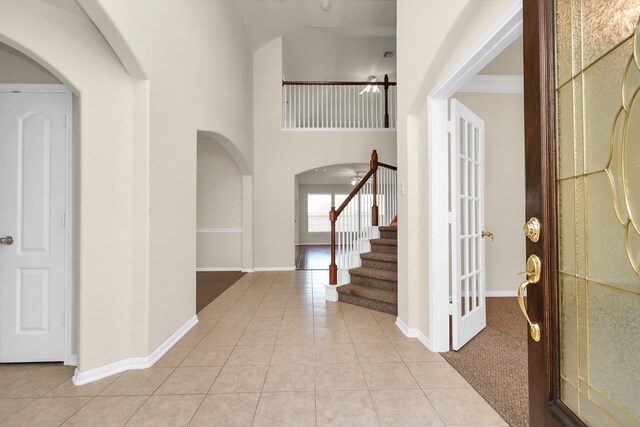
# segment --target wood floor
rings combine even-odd
[[[331,258],[330,245],[296,245],[296,255],[295,259],[296,265],[296,270],[328,270]]]

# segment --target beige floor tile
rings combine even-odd
[[[280,329],[281,319],[272,317],[254,317],[250,322],[247,327],[247,329]]]
[[[43,364],[39,363],[0,363],[0,372],[7,371],[33,371],[42,369]]]
[[[151,395],[172,372],[174,368],[158,368],[152,367],[152,368],[137,370],[131,370],[124,373],[104,390],[100,395],[108,396],[125,395]]]
[[[237,344],[238,345],[254,345],[275,344],[276,339],[278,335],[279,329],[247,329],[241,337]]]
[[[323,343],[351,343],[351,337],[347,329],[335,328],[314,328],[314,344]]]
[[[375,328],[349,328],[350,333],[352,342],[360,344],[377,343],[389,343],[388,338],[380,328],[376,326]]]
[[[358,360],[352,343],[328,343],[324,344],[320,343],[321,344],[315,344],[315,361],[320,364],[337,363],[357,363]]]
[[[466,380],[463,379],[457,371],[446,362],[410,362],[406,364],[412,374],[418,383],[422,388],[457,388],[470,387]]]
[[[417,341],[415,342],[403,342],[394,344],[396,350],[404,362],[420,362],[445,361],[439,353],[430,352],[421,342]]]
[[[436,411],[448,427],[496,426],[505,426],[507,425],[497,413],[476,391],[471,388],[462,388],[460,389],[425,389],[424,392]]]
[[[65,398],[44,398],[36,400],[19,411],[9,418],[3,423],[3,427],[24,427],[57,426],[61,424],[86,404],[92,398],[84,397],[75,397]]]
[[[314,328],[337,328],[346,329],[347,327],[345,322],[341,315],[338,317],[330,317],[324,316],[322,317],[318,316],[314,317]]]
[[[358,359],[360,363],[370,363],[393,362],[403,362],[391,343],[375,343],[373,344],[354,344],[354,346]]]
[[[302,364],[307,365],[315,365],[314,352],[314,346],[307,344],[276,344],[270,363],[272,365]]]
[[[155,393],[159,395],[174,394],[172,395],[185,394],[204,394],[208,392],[221,368],[215,367],[180,367],[175,369],[171,375],[165,380]]]
[[[383,427],[388,426],[424,427],[429,426],[443,426],[442,421],[422,391],[418,389],[413,389],[409,390],[371,390],[370,392],[380,421]]]
[[[279,332],[276,343],[279,344],[313,344],[313,328],[293,328],[291,329],[281,329]]]
[[[25,370],[24,371],[16,370],[3,370],[5,371],[0,370],[0,390],[10,386],[10,384],[27,375],[30,372]]]
[[[189,354],[181,364],[181,366],[216,366],[223,367],[234,347],[232,346],[220,346],[201,343]]]
[[[280,319],[282,318],[284,311],[284,306],[273,306],[265,305],[259,307],[254,314],[257,317],[274,317]]]
[[[15,399],[0,399],[0,421],[4,420],[17,412],[35,400],[32,398],[17,398]]]
[[[409,371],[403,363],[361,363],[362,370],[369,389],[399,389],[418,388],[418,385]]]
[[[282,320],[280,330],[304,329],[309,329],[313,328],[313,318],[290,318]]]
[[[204,395],[169,395],[167,396],[151,396],[135,414],[126,425],[129,427],[178,427],[187,426],[203,399]]]
[[[287,308],[283,315],[283,320],[292,319],[310,319],[312,320],[314,316],[312,308]]]
[[[273,393],[262,393],[255,416],[253,426],[315,426],[315,392],[277,392]]]
[[[378,426],[380,425],[372,402],[368,390],[354,390],[350,391],[316,391],[316,416],[317,426],[328,426],[345,427],[352,426],[356,427],[367,426]]]
[[[65,369],[48,369],[42,368],[35,371],[31,371],[11,383],[9,387],[0,388],[0,398],[40,397],[44,395],[51,390],[71,378],[72,372]]]
[[[86,397],[96,396],[117,379],[122,374],[116,374],[97,381],[92,382],[84,385],[76,386],[70,379],[64,382],[46,394],[46,397],[75,397],[88,396]]]
[[[367,385],[364,378],[359,364],[355,363],[349,363],[345,364],[328,364],[324,365],[320,364],[316,365],[316,390],[347,390],[366,389]]]
[[[173,347],[163,355],[154,365],[154,367],[175,367],[179,366],[182,361],[187,357],[192,350],[190,347]]]
[[[213,346],[211,345],[220,346],[235,346],[243,333],[242,329],[238,330],[236,329],[232,330],[216,329],[219,327],[217,325],[209,334],[204,337],[200,344],[207,346]]]
[[[416,338],[411,338],[404,335],[398,328],[394,326],[395,327],[387,327],[382,329],[388,340],[393,343],[420,343]]]
[[[270,361],[274,349],[274,345],[271,344],[267,345],[239,345],[234,348],[226,363],[227,366],[246,365],[268,365]]]
[[[307,365],[273,365],[269,367],[263,389],[264,392],[279,391],[313,391],[315,388],[315,374],[314,367]]]
[[[225,426],[234,427],[251,426],[259,399],[260,393],[238,393],[234,394],[211,394],[205,397],[202,403],[195,414],[189,426],[200,426],[204,427],[215,426]]]
[[[121,396],[117,397],[96,397],[83,407],[63,424],[64,427],[70,427],[74,426],[83,427],[111,427],[119,427],[125,424],[130,417],[134,414],[147,398],[142,396]]]
[[[267,366],[225,366],[219,374],[210,390],[210,393],[228,393],[251,392],[257,392],[261,391],[267,371]]]

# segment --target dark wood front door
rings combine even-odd
[[[640,61],[640,0],[524,0],[524,37],[526,204],[527,218],[537,217],[541,224],[539,241],[527,240],[527,256],[539,256],[541,268],[540,280],[527,286],[527,310],[532,322],[540,326],[540,340],[529,337],[529,381],[531,426],[576,425],[603,426],[640,426],[640,242]]]

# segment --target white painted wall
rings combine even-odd
[[[197,233],[196,268],[202,270],[210,269],[233,270],[240,270],[242,265],[242,175],[234,161],[223,147],[214,140],[199,140],[197,144]]]
[[[398,213],[399,220],[398,233],[398,317],[407,327],[417,330],[429,340],[431,335],[428,309],[429,305],[427,265],[429,236],[426,231],[429,219],[427,184],[427,110],[425,104],[428,94],[443,77],[469,52],[500,18],[512,4],[514,0],[487,0],[483,1],[463,0],[397,0],[398,88],[398,183],[405,188],[404,194],[400,190]]]
[[[522,94],[457,93],[454,97],[485,121],[485,230],[493,232],[495,236],[493,240],[485,238],[486,256],[486,290],[490,292],[516,292],[520,278],[517,274],[524,269],[525,251],[525,240],[522,234],[522,226],[525,221],[524,129],[524,100]]]
[[[298,219],[297,223],[298,227],[298,235],[297,244],[331,244],[331,237],[330,233],[308,232],[308,218],[307,214],[308,198],[308,194],[350,194],[354,187],[350,185],[319,185],[299,184],[298,189],[299,199],[297,207]],[[327,219],[329,214],[327,211]]]
[[[255,134],[254,201],[254,251],[256,268],[294,268],[295,222],[295,175],[321,165],[367,162],[373,149],[377,149],[380,161],[391,164],[396,164],[396,133],[388,131],[360,132],[356,131],[332,132],[281,131],[282,119],[282,39],[278,38],[254,52],[254,130]]]

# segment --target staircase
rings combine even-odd
[[[371,252],[360,254],[361,267],[349,269],[350,283],[337,288],[338,300],[344,302],[391,314],[397,315],[397,227],[379,227],[380,238],[371,240]]]

